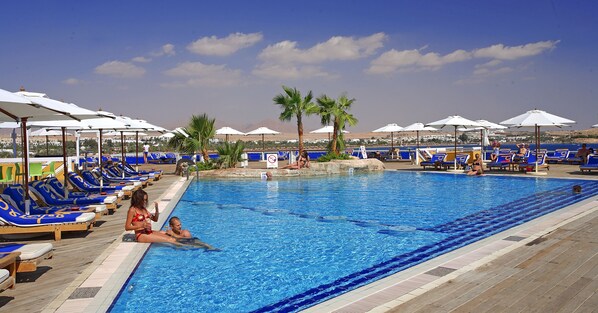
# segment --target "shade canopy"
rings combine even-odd
[[[389,133],[401,131],[403,128],[395,123],[392,123],[377,129],[372,132],[385,132]]]
[[[246,133],[246,135],[273,135],[280,134],[280,132],[273,130],[270,129],[266,127],[260,127],[256,129]]]
[[[215,132],[216,135],[244,135],[246,134],[230,127],[224,127],[217,129]]]
[[[62,132],[58,130],[45,128],[42,128],[31,132],[30,135],[31,136],[61,136],[62,134]],[[72,134],[66,133],[66,135],[70,135]]]
[[[45,104],[35,103],[28,98],[18,93],[12,93],[3,89],[0,89],[0,121],[8,122],[9,121],[18,122],[25,117],[28,121],[37,120],[52,120],[75,119],[69,115],[67,108],[61,107],[60,109],[54,106],[47,107]]]
[[[598,124],[596,124],[591,127],[595,128],[598,128]]]
[[[329,134],[334,132],[334,127],[331,125],[329,125],[309,132],[312,133],[318,134],[323,133],[327,133]],[[344,130],[341,132],[345,133],[349,133],[348,131]]]
[[[483,127],[481,124],[475,121],[467,119],[457,115],[453,116],[448,116],[447,118],[433,122],[427,124],[426,126],[438,127],[443,128],[448,126],[464,128],[467,129],[479,127]]]
[[[527,112],[501,122],[499,123],[511,127],[523,127],[546,126],[552,126],[561,127],[567,124],[571,124],[575,123],[575,121],[551,114],[541,110],[534,109]]]
[[[426,126],[422,123],[417,122],[403,128],[401,131],[405,132],[414,131],[438,131],[438,129],[428,126]]]
[[[454,127],[454,151],[455,155],[454,162],[454,166],[455,172],[457,169],[456,157],[457,151],[457,128],[462,128],[466,129],[475,128],[473,129],[482,127],[482,125],[475,121],[467,119],[457,115],[453,116],[448,116],[447,118],[440,120],[427,124],[427,126],[437,126],[441,128],[446,127]]]
[[[540,147],[540,127],[544,127],[553,126],[558,127],[569,126],[566,124],[573,124],[575,121],[551,114],[541,110],[534,109],[527,112],[504,121],[499,124],[501,124],[516,128],[525,127],[534,127],[536,146],[535,144],[536,156],[536,164],[534,173],[538,174],[538,151]]]
[[[122,136],[120,135],[127,136],[133,136],[137,135],[142,136],[147,136],[147,134],[142,132],[128,131],[112,131],[105,133],[104,136],[115,137]]]

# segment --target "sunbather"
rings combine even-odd
[[[137,242],[142,242],[146,243],[157,242],[177,243],[176,239],[161,232],[156,232],[152,231],[151,221],[157,222],[159,216],[158,203],[154,201],[154,206],[155,210],[154,214],[150,214],[146,207],[148,200],[148,196],[146,192],[141,189],[134,192],[131,198],[131,205],[127,214],[125,226],[125,231],[135,230],[135,238]]]
[[[590,152],[585,143],[581,147],[576,154],[576,158],[577,157],[581,158],[581,164],[585,164],[587,162],[587,158],[590,153]]]
[[[285,169],[294,169],[309,168],[310,166],[310,162],[308,153],[304,150],[302,154],[299,157],[297,161],[282,168]]]
[[[482,175],[483,173],[483,168],[482,166],[483,162],[480,157],[480,155],[476,153],[473,161],[471,170],[466,174],[469,175]]]

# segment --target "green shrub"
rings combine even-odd
[[[347,160],[351,159],[351,156],[347,154],[343,153],[341,153],[339,154],[330,152],[324,155],[323,155],[316,160],[319,162],[328,162],[332,160]]]

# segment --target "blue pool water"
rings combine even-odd
[[[142,309],[153,312],[189,311],[198,312],[281,312],[298,311],[432,258],[555,210],[598,194],[598,181],[486,176],[480,177],[426,173],[385,172],[378,174],[269,181],[202,180],[192,183],[173,212],[193,234],[219,248],[222,252],[205,252],[201,250],[178,250],[153,244],[111,307],[111,312],[136,312]],[[574,184],[582,185],[583,193],[574,195],[571,191]]]

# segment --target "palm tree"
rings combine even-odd
[[[228,168],[232,168],[236,167],[236,164],[244,160],[242,156],[244,149],[244,144],[241,140],[237,140],[234,144],[229,142],[228,141],[217,147],[217,149],[219,156],[219,161],[220,167]]]
[[[209,160],[208,148],[209,148],[210,139],[214,138],[215,134],[215,119],[211,119],[205,113],[198,116],[193,114],[187,127],[182,128],[186,135],[179,132],[172,132],[175,136],[170,139],[168,143],[170,147],[176,148],[179,152],[191,153],[200,152],[206,162]]]
[[[317,106],[312,102],[313,96],[311,90],[303,99],[300,92],[295,88],[291,88],[286,86],[282,86],[284,92],[278,95],[273,98],[274,104],[280,105],[283,111],[278,118],[282,121],[290,121],[294,115],[297,120],[297,125],[299,148],[300,155],[304,151],[303,140],[303,122],[302,120],[303,114],[310,115],[317,112]]]
[[[346,125],[353,126],[357,124],[358,120],[353,115],[347,112],[351,109],[351,105],[356,101],[354,98],[350,99],[344,94],[335,100],[325,95],[323,95],[317,99],[319,110],[318,112],[321,118],[322,125],[328,125],[331,121],[333,124],[333,135],[329,147],[329,152],[335,154],[339,154],[339,151],[345,147],[343,131]]]

